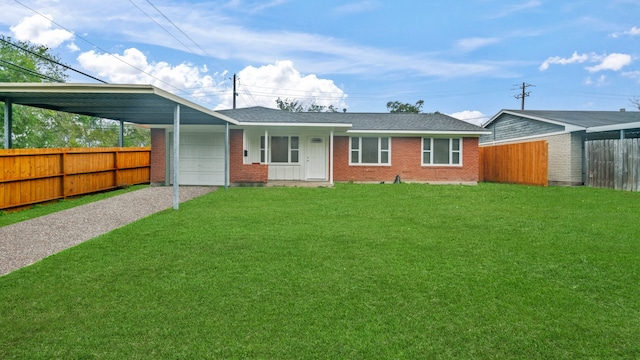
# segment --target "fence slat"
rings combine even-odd
[[[100,148],[80,149],[18,149],[0,150],[0,209],[4,209],[21,206],[116,188],[125,185],[148,183],[150,179],[150,148]]]
[[[631,139],[622,139],[594,140],[586,141],[585,148],[587,181],[584,184],[591,187],[607,188],[630,191],[640,191],[640,139],[635,138]]]
[[[479,177],[482,181],[511,183],[546,186],[548,185],[548,144],[545,140],[531,142],[479,147],[481,164],[480,169],[481,173]]]

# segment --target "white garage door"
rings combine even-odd
[[[181,185],[224,185],[224,170],[225,158],[224,133],[180,133],[180,151],[179,155],[180,161],[179,167],[180,175],[179,181]],[[171,145],[170,149],[171,175],[173,172],[173,137],[169,136]]]

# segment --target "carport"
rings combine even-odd
[[[179,169],[180,125],[225,125],[225,175],[224,186],[228,188],[229,176],[229,124],[239,124],[235,120],[151,85],[82,84],[61,83],[0,83],[0,100],[5,103],[4,126],[4,149],[12,149],[12,106],[15,104],[84,115],[120,121],[120,144],[122,146],[123,122],[145,125],[172,125],[174,130],[173,135],[173,156],[174,160],[173,183],[173,208],[178,210],[179,198]]]

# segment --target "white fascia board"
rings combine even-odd
[[[503,110],[497,115],[488,122],[485,126],[492,122],[494,120],[501,114],[509,114],[515,116],[522,117],[534,120],[543,122],[557,125],[565,127],[565,132],[571,132],[584,130],[587,128],[580,126],[574,125],[563,122],[542,117],[528,115],[515,112],[507,110]]]
[[[151,86],[153,90],[154,94],[176,103],[193,109],[220,119],[232,124],[236,125],[239,123],[238,121],[209,109],[166,91],[161,89],[154,86]]]
[[[262,122],[258,123],[250,122],[240,122],[236,125],[242,126],[259,127],[315,127],[338,128],[351,128],[353,124],[335,123],[276,123]]]
[[[640,128],[640,122],[634,122],[630,123],[626,123],[611,125],[589,127],[586,130],[587,133],[601,132],[610,131],[623,130],[627,129]]]
[[[468,136],[478,136],[486,134],[491,134],[492,132],[488,130],[486,131],[424,131],[410,130],[412,131],[404,130],[348,130],[347,133],[355,135],[360,134],[378,134],[401,135],[418,135],[422,136],[433,135],[445,135]]]
[[[500,144],[507,143],[514,143],[532,140],[553,136],[561,135],[571,133],[567,131],[561,131],[559,132],[549,133],[533,135],[524,137],[505,139],[506,140],[491,141],[483,142],[478,145],[484,146]]]

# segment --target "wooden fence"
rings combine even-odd
[[[632,191],[640,191],[640,139],[636,138],[632,139],[598,140],[586,141],[585,146],[586,177],[585,182],[586,186]]]
[[[522,143],[479,147],[480,152],[479,181],[510,183],[534,185],[548,186],[548,145],[546,141],[535,141]]]
[[[0,150],[0,209],[4,209],[22,206],[111,189],[127,185],[146,183],[150,182],[150,148],[92,148],[88,149],[74,148],[72,149],[20,149]]]

